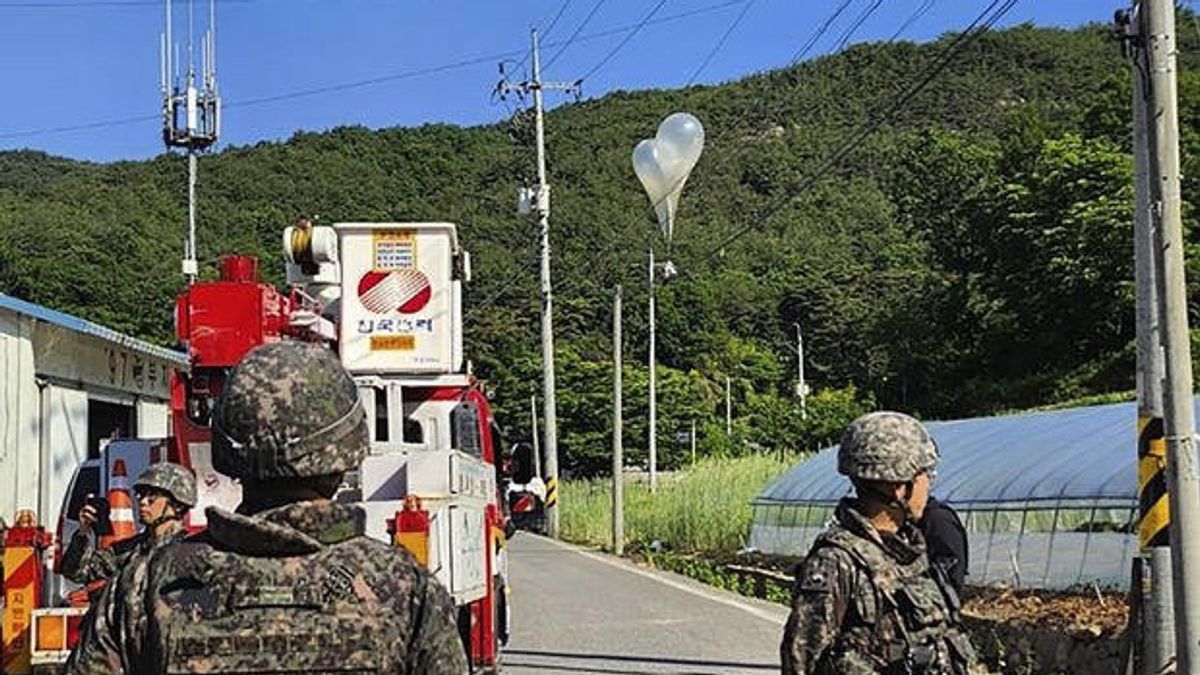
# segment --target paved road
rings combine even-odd
[[[716,674],[740,673],[762,675],[778,672],[778,645],[786,613],[785,607],[748,599],[704,586],[680,576],[641,569],[621,560],[522,533],[510,543],[514,631],[504,657],[504,674],[594,673],[637,674],[641,673]]]

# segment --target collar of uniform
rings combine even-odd
[[[327,545],[334,544],[361,535],[365,532],[365,513],[360,508],[344,504],[328,503],[298,502],[258,513],[252,516],[228,512],[216,507],[206,509],[209,533],[213,539],[228,548],[250,555],[300,555],[313,553]]]
[[[882,534],[858,508],[857,499],[847,497],[842,499],[835,511],[835,517],[842,526],[854,533],[877,544],[893,558],[902,564],[908,564],[917,560],[925,554],[925,542],[919,530],[909,519],[904,522],[897,533]]]

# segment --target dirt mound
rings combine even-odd
[[[998,621],[1081,635],[1086,634],[1096,637],[1118,634],[1125,629],[1128,619],[1128,606],[1124,595],[1107,593],[1076,594],[1041,591],[971,587],[967,589],[964,610],[965,614]]]

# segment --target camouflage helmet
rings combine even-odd
[[[259,346],[248,353],[230,374],[213,410],[212,423],[214,469],[234,478],[260,480],[325,476],[357,469],[370,447],[365,415],[355,383],[329,348],[315,344],[285,341]]]
[[[139,474],[134,484],[135,492],[140,488],[152,488],[163,492],[170,496],[174,501],[189,509],[197,503],[197,491],[195,474],[191,469],[179,464],[168,462],[161,462],[151,465]]]
[[[902,413],[885,411],[866,414],[853,421],[843,434],[838,452],[838,472],[851,478],[904,483],[935,466],[938,460],[938,451],[935,443],[925,427],[915,419]]]

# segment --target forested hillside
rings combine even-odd
[[[718,86],[618,93],[553,110],[547,121],[551,181],[561,450],[567,469],[592,473],[608,465],[611,298],[617,282],[626,289],[626,444],[645,446],[646,250],[655,233],[648,203],[630,167],[631,148],[671,111],[688,110],[705,122],[709,143],[683,194],[672,258],[684,274],[659,289],[660,453],[670,465],[687,456],[681,433],[697,420],[703,453],[802,449],[834,436],[847,417],[872,404],[900,408],[931,418],[968,415],[1133,388],[1133,331],[1129,69],[1103,25],[1064,31],[1023,26],[982,36],[903,110],[888,106],[893,96],[925,72],[949,42],[856,45],[839,54]],[[228,148],[201,160],[200,253],[208,276],[223,252],[256,253],[273,279],[280,281],[279,231],[303,214],[326,224],[346,220],[451,220],[463,224],[462,238],[474,256],[475,280],[468,292],[468,354],[490,387],[513,440],[528,435],[528,395],[540,391],[535,221],[515,214],[515,189],[533,181],[532,124],[525,114],[488,127],[352,128],[298,134],[286,142]],[[0,153],[0,291],[83,316],[161,344],[171,343],[171,300],[180,287],[179,254],[186,221],[186,164],[180,156],[98,165],[26,151]],[[1190,13],[1181,17],[1180,96],[1184,131],[1185,227],[1193,231],[1200,194],[1200,78]],[[801,420],[795,398],[794,321],[803,324],[811,395],[808,420]],[[885,122],[833,170],[813,170],[869,118]],[[732,378],[734,434],[724,434],[725,376]],[[727,236],[749,226],[748,234],[720,248]],[[1193,254],[1190,279],[1200,279]]]

